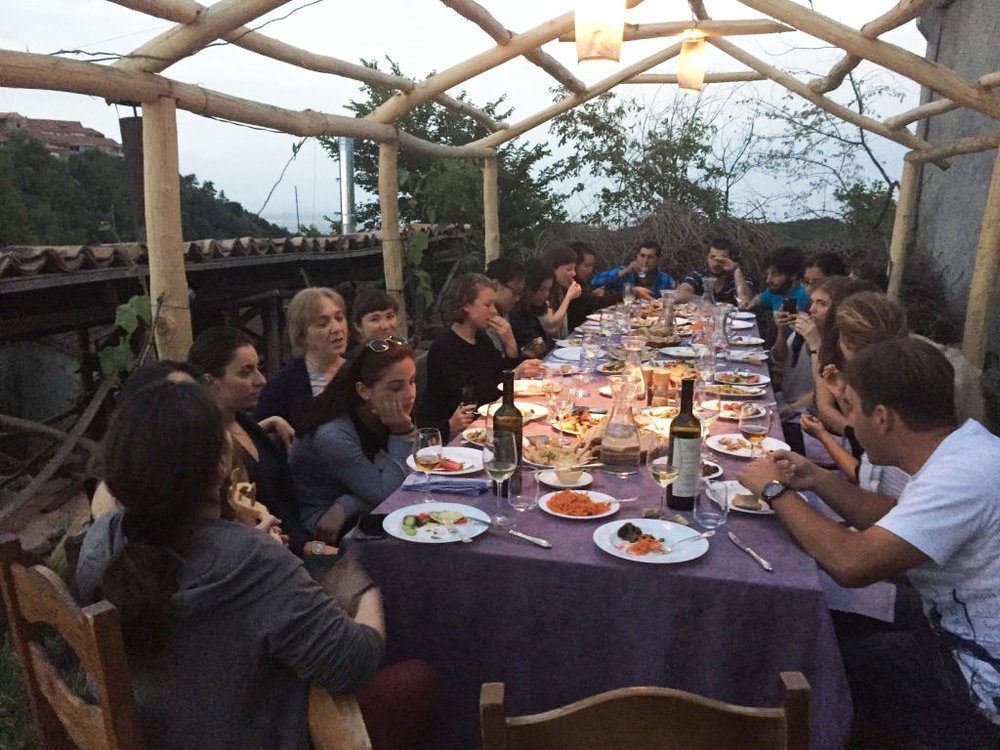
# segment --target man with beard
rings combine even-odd
[[[677,301],[682,303],[703,295],[705,278],[714,280],[713,291],[715,300],[736,305],[739,300],[750,300],[753,296],[753,279],[744,274],[737,260],[734,245],[729,239],[719,237],[712,240],[709,245],[705,265],[691,271],[679,286],[677,293]]]

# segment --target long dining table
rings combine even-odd
[[[432,747],[462,749],[479,747],[478,698],[482,682],[505,682],[506,710],[511,716],[546,711],[602,691],[638,685],[673,687],[747,707],[779,705],[779,671],[801,671],[812,688],[812,745],[818,749],[843,747],[852,720],[850,698],[817,564],[797,546],[775,516],[732,513],[703,556],[678,564],[648,564],[614,557],[594,545],[593,530],[609,519],[568,520],[534,509],[519,514],[508,507],[518,530],[552,542],[547,550],[492,528],[468,544],[419,544],[391,537],[376,541],[347,540],[384,594],[389,661],[416,658],[429,662],[441,677],[442,695]],[[643,471],[626,487],[594,470],[592,489],[619,497],[635,493],[640,502],[622,506],[611,520],[638,517],[642,507],[657,507],[661,491]],[[435,492],[436,499],[468,504],[492,514],[498,501],[492,491],[473,497]],[[420,501],[420,492],[398,489],[376,509],[384,514]],[[769,573],[725,536],[729,529],[774,565]],[[607,378],[594,373],[584,405],[612,406],[597,390]],[[735,479],[744,459],[718,455],[726,479]],[[711,433],[737,432],[737,422],[717,420]],[[549,431],[545,424],[528,423],[525,434]],[[740,364],[733,367],[765,373],[766,367]],[[774,424],[771,433],[780,438],[780,425]]]

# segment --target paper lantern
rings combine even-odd
[[[578,0],[575,12],[575,33],[578,61],[581,66],[597,68],[613,67],[618,64],[623,37],[625,0]]]
[[[694,29],[685,30],[685,37],[679,59],[677,76],[679,89],[682,93],[697,94],[701,91],[705,75],[705,39],[702,33]]]

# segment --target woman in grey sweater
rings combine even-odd
[[[353,621],[308,575],[294,554],[259,530],[219,519],[220,489],[229,469],[230,448],[222,413],[209,393],[197,384],[164,382],[145,387],[118,408],[106,439],[107,483],[125,510],[104,514],[87,533],[78,567],[75,587],[83,604],[104,597],[118,607],[147,747],[172,749],[256,748],[304,750],[310,745],[307,718],[308,684],[314,680],[332,692],[355,692],[376,672],[385,645],[380,593],[367,582],[356,593],[357,613]]]
[[[288,459],[295,483],[302,524],[318,539],[333,544],[354,525],[359,517],[376,506],[401,485],[408,471],[405,462],[411,450],[415,427],[412,415],[416,394],[416,374],[413,351],[401,338],[372,340],[356,349],[321,396],[317,398],[309,415],[302,421]]]

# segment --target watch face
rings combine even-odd
[[[788,488],[785,485],[776,481],[772,481],[765,486],[761,494],[765,501],[769,503]]]

